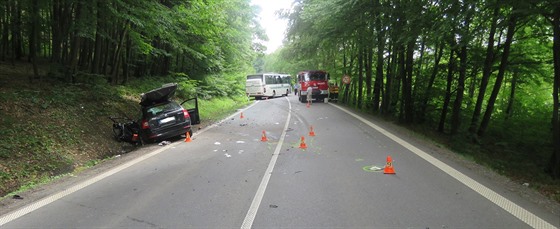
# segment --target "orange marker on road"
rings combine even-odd
[[[391,156],[387,156],[387,160],[386,165],[384,169],[384,174],[396,174],[393,167],[393,164]]]
[[[187,132],[186,135],[185,142],[191,142],[192,140],[189,132]]]
[[[306,149],[307,147],[306,142],[305,144],[305,139],[302,135],[299,148],[302,149]]]
[[[313,129],[313,126],[310,126],[310,129],[309,136],[315,136],[315,133]]]

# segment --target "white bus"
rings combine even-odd
[[[272,97],[285,96],[289,95],[291,92],[291,77],[289,74],[273,73],[262,73],[258,74],[247,75],[246,86],[246,93],[248,97],[255,97],[255,99],[259,99]]]

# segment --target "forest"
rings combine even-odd
[[[556,0],[399,0],[395,1],[379,0],[299,0],[294,3],[293,8],[278,13],[290,23],[284,47],[266,58],[265,68],[282,70],[320,68],[330,72],[332,82],[341,86],[342,102],[365,112],[391,118],[403,125],[428,128],[460,151],[476,151],[499,171],[505,167],[527,174],[531,173],[530,164],[535,164],[539,174],[546,172],[551,177],[560,178],[560,133],[558,92],[560,85],[560,1]],[[344,74],[350,76],[353,82],[343,86],[341,79]]]
[[[151,80],[171,76],[181,79],[182,93],[207,98],[243,96],[245,75],[256,72],[270,71],[294,74],[305,69],[321,69],[329,72],[333,83],[341,87],[340,103],[373,115],[378,115],[429,135],[462,154],[522,182],[538,178],[559,201],[560,193],[556,186],[560,180],[560,131],[559,108],[560,68],[560,0],[295,0],[291,8],[277,12],[278,16],[288,21],[283,48],[265,56],[267,38],[256,17],[259,9],[251,5],[249,0],[113,0],[0,0],[0,65],[11,66],[24,62],[32,74],[26,75],[26,85],[47,85],[54,80],[57,87],[77,87],[76,92],[84,88],[98,91],[101,85],[111,85],[109,94],[137,79]],[[31,174],[13,175],[15,168],[6,163],[27,154],[3,143],[0,154],[0,179],[9,181],[36,176]],[[0,93],[0,112],[16,110],[19,97]],[[46,101],[36,89],[20,90],[16,88],[9,92],[34,95],[32,103],[41,103]],[[48,153],[51,149],[49,144],[32,142]],[[351,84],[342,84],[343,75],[351,76]],[[14,125],[11,121],[2,116],[1,125]],[[47,101],[39,107],[43,109],[57,103]],[[37,168],[39,173],[59,168]],[[1,129],[0,134],[17,132]],[[26,128],[32,129],[35,125],[27,122]],[[5,83],[23,79],[10,78]],[[40,66],[47,66],[44,75]]]
[[[177,99],[199,97],[204,122],[209,122],[248,103],[245,94],[245,76],[254,71],[253,60],[265,54],[262,41],[267,39],[257,20],[258,7],[252,6],[249,0],[158,0],[154,1],[136,0],[0,0],[0,196],[54,177],[77,171],[130,150],[130,146],[118,144],[112,137],[110,116],[134,117],[139,111],[139,95],[169,82],[179,82],[180,88],[176,94]]]
[[[37,62],[48,61],[53,67],[49,71],[50,77],[56,77],[69,83],[82,83],[101,78],[114,85],[126,83],[130,77],[159,76],[175,73],[186,74],[191,80],[202,80],[206,76],[214,74],[233,75],[246,72],[255,56],[261,54],[264,47],[253,40],[265,39],[259,24],[255,22],[256,9],[246,0],[181,1],[175,0],[148,1],[140,0],[94,1],[84,0],[2,0],[0,7],[0,60],[5,61],[19,61],[26,58],[32,65],[35,74],[28,79],[31,84],[36,80],[41,81],[43,76],[37,71]]]

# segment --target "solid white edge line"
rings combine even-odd
[[[119,172],[135,164],[147,159],[160,153],[173,146],[175,144],[171,144],[152,152],[125,163],[101,174],[55,194],[44,198],[38,201],[34,202],[11,213],[5,215],[0,218],[0,226],[8,223],[18,218],[42,207],[53,202],[73,193],[82,189],[103,179]]]
[[[291,115],[291,111],[292,109],[290,101],[286,98],[289,105],[288,116],[285,125],[278,143],[261,182],[256,193],[254,198],[241,226],[242,229],[247,229],[251,228],[259,207],[261,203],[268,184],[270,179],[277,160],[287,132],[290,123]]]
[[[534,228],[547,229],[551,229],[558,228],[544,220],[504,197],[457,170],[444,163],[430,155],[382,128],[363,118],[341,107],[331,103],[331,105],[341,110],[373,128],[409,150],[457,180],[481,195],[525,223]]]
[[[119,172],[131,166],[149,158],[158,154],[164,151],[169,148],[182,143],[181,141],[178,141],[163,147],[125,163],[87,180],[50,196],[45,197],[38,201],[29,204],[17,210],[7,214],[0,217],[0,227],[27,214],[51,203],[73,193],[82,189],[99,181],[103,179]],[[212,128],[217,126],[221,123],[232,118],[241,112],[250,108],[255,105],[258,101],[249,106],[231,115],[224,119],[219,122],[209,126],[197,132],[196,131],[197,135],[202,133]]]
[[[203,129],[196,132],[197,135],[205,132],[210,129],[219,125],[227,120],[229,120],[235,117],[242,112],[252,107],[258,103],[260,101],[255,101],[254,103],[247,107],[243,109],[239,110],[233,114],[225,118],[220,121],[209,126]]]

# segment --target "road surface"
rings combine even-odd
[[[0,228],[257,228],[559,228],[560,215],[519,195],[500,183],[440,153],[441,149],[425,143],[407,132],[396,131],[382,122],[354,113],[347,109],[332,103],[313,103],[310,107],[298,102],[295,96],[258,101],[219,123],[196,132],[191,142],[177,141],[165,146],[152,145],[122,158],[114,166],[58,185],[59,191],[43,194],[43,199],[31,200],[3,214],[0,218]],[[383,174],[389,155],[396,174]],[[316,136],[309,136],[312,129]]]

